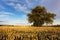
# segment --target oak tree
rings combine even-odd
[[[29,13],[27,14],[29,23],[33,23],[33,26],[42,26],[44,23],[49,24],[53,23],[53,19],[55,19],[56,14],[48,12],[47,11],[45,7],[41,6],[36,6],[35,8],[31,9],[31,13]]]

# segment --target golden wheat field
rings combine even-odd
[[[29,31],[34,32],[38,32],[41,31],[39,32],[44,31],[52,31],[56,32],[60,31],[60,27],[37,27],[25,26],[2,26],[1,25],[0,30],[8,31],[14,29],[12,30],[22,31],[29,32]]]
[[[60,28],[58,27],[37,27],[25,26],[0,26],[0,40],[60,40]]]

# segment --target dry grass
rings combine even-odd
[[[19,31],[29,32],[29,31],[33,32],[37,32],[41,31],[39,32],[46,31],[46,32],[49,31],[60,32],[60,27],[37,27],[25,26],[1,26],[0,29],[1,30],[7,31],[8,29],[8,31],[13,29]]]
[[[60,40],[60,27],[37,27],[25,26],[0,26],[0,40],[21,40],[20,38],[21,38],[24,40],[31,40],[32,37],[32,40],[56,40],[57,37],[57,40]],[[48,33],[53,32],[50,34]],[[35,33],[34,34],[34,32],[35,32]],[[44,33],[45,32],[47,33]],[[39,35],[40,35],[40,36],[39,37]],[[2,37],[3,37],[3,38],[2,39]],[[17,37],[17,38],[16,39],[16,37]],[[25,38],[23,38],[23,37],[24,37]],[[49,37],[50,37],[50,38],[49,39]],[[5,38],[6,39],[4,39],[4,38]]]

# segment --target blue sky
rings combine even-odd
[[[45,6],[48,12],[51,12],[56,14],[56,19],[55,19],[53,24],[60,24],[60,0],[0,0],[0,21],[4,21],[2,22],[0,22],[0,24],[4,24],[15,25],[29,25],[27,18],[26,14],[27,16],[28,12],[29,14],[31,10],[30,9],[38,5],[43,6]]]

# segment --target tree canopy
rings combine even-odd
[[[31,9],[31,13],[28,13],[27,15],[29,23],[33,23],[33,26],[42,26],[44,23],[49,24],[53,23],[53,19],[55,19],[56,14],[48,12],[47,11],[45,7],[41,6],[36,6],[35,8]]]

